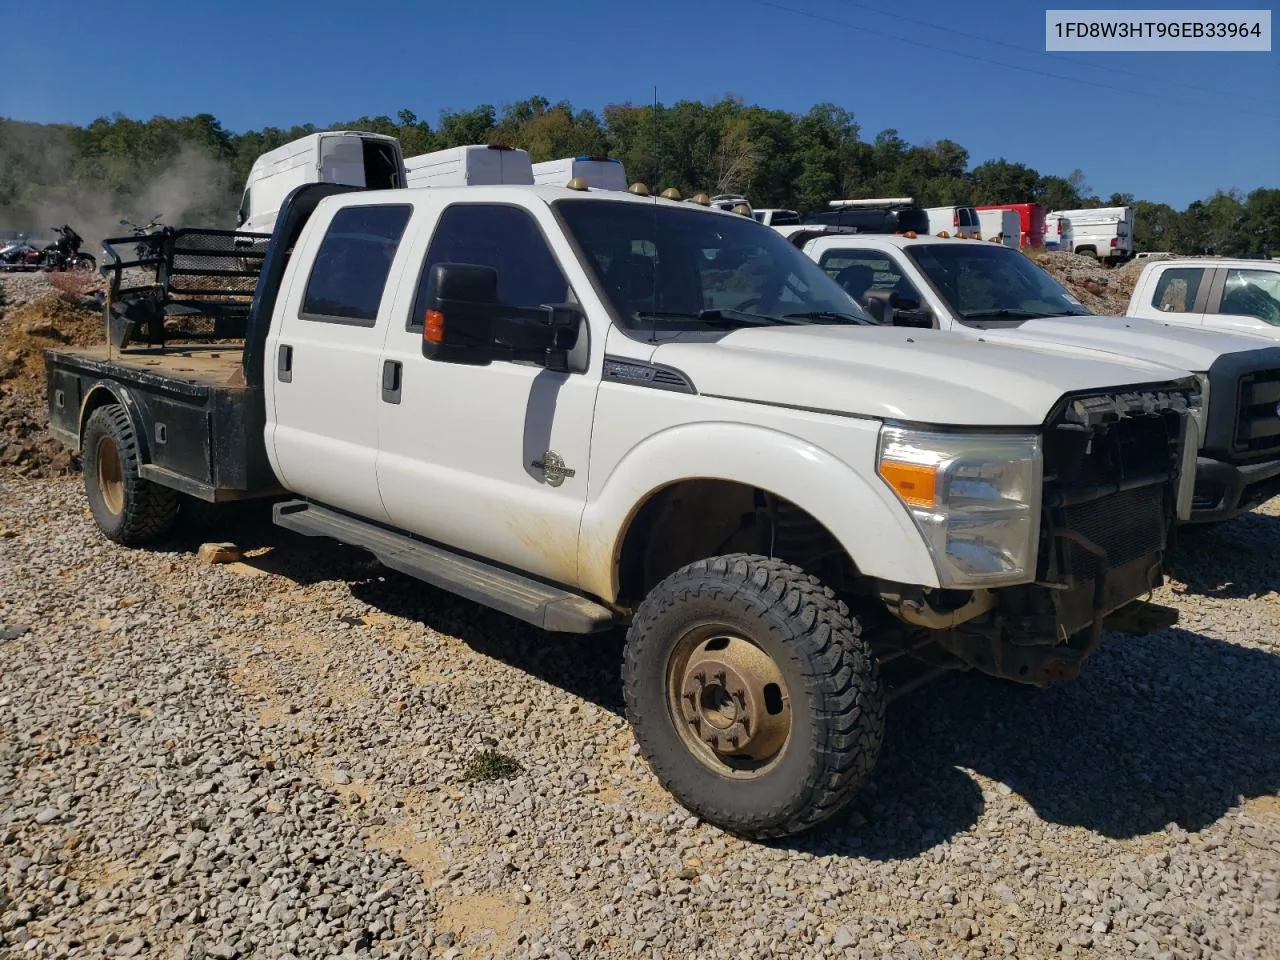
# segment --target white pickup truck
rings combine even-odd
[[[1205,391],[1193,509],[1186,521],[1204,523],[1227,520],[1280,491],[1280,347],[1239,333],[1171,325],[1164,316],[1153,320],[1092,315],[1075,297],[1021,253],[991,243],[925,236],[830,233],[821,229],[789,228],[789,238],[882,323],[955,331],[984,342],[1073,349],[1084,355],[1140,358],[1194,371]],[[1148,269],[1165,268],[1165,262],[1156,262]],[[1221,278],[1208,285],[1221,290]]]
[[[1274,341],[1280,340],[1280,261],[1198,257],[1154,260],[1143,268],[1125,314],[1155,320],[1166,324],[1249,334]]]
[[[1163,580],[1163,554],[1194,455],[1185,440],[1200,388],[1192,375],[1144,360],[999,345],[946,333],[877,327],[815,263],[754,219],[678,201],[607,190],[501,186],[370,191],[319,183],[298,188],[282,206],[259,275],[226,269],[238,235],[214,230],[165,230],[156,282],[131,289],[116,260],[106,310],[111,346],[47,352],[51,428],[83,457],[86,498],[104,535],[127,545],[161,537],[183,501],[273,496],[276,524],[363,547],[392,568],[552,631],[587,633],[628,626],[622,675],[628,719],[657,777],[686,807],[723,828],[751,838],[792,834],[836,813],[872,771],[881,743],[887,698],[939,670],[971,668],[1037,686],[1075,677],[1109,624],[1138,633],[1174,622],[1176,613],[1140,601]]]

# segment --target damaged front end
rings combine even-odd
[[[1140,634],[1173,625],[1177,611],[1141,601],[1164,582],[1164,555],[1181,499],[1188,499],[1194,471],[1195,437],[1188,438],[1189,413],[1200,403],[1196,383],[1189,381],[1166,386],[1064,397],[1043,426],[1043,476],[1034,582],[974,590],[934,589],[881,584],[880,598],[903,625],[900,649],[937,667],[973,668],[1003,679],[1041,686],[1077,677],[1086,658],[1098,647],[1104,627]]]

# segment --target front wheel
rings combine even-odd
[[[833,815],[849,801],[873,769],[883,737],[885,699],[874,654],[860,636],[860,626],[830,589],[794,565],[756,555],[735,554],[689,564],[660,583],[643,602],[628,633],[623,675],[627,714],[642,752],[660,781],[687,809],[731,833],[755,840],[799,833]]]
[[[127,545],[137,545],[155,541],[170,530],[177,515],[179,502],[177,492],[142,478],[139,473],[139,448],[132,422],[122,405],[110,404],[93,411],[86,425],[81,446],[85,492],[95,521],[108,540]]]

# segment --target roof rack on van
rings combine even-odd
[[[879,198],[835,200],[828,203],[830,208],[868,207],[873,208],[896,207],[907,207],[916,205],[914,199],[910,197],[903,198]]]
[[[621,160],[604,155],[579,155],[574,158],[575,161],[591,161],[598,162],[621,163]]]

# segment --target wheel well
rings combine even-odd
[[[78,437],[82,441],[85,428],[92,413],[102,407],[120,402],[118,398],[107,388],[103,386],[98,386],[92,389],[82,406],[78,427]]]
[[[697,560],[732,552],[749,552],[793,562],[837,590],[851,590],[857,577],[856,567],[847,552],[822,524],[794,503],[760,488],[731,481],[700,479],[680,481],[653,493],[635,515],[626,532],[619,560],[619,602],[626,605],[636,604],[660,581],[680,567]]]

